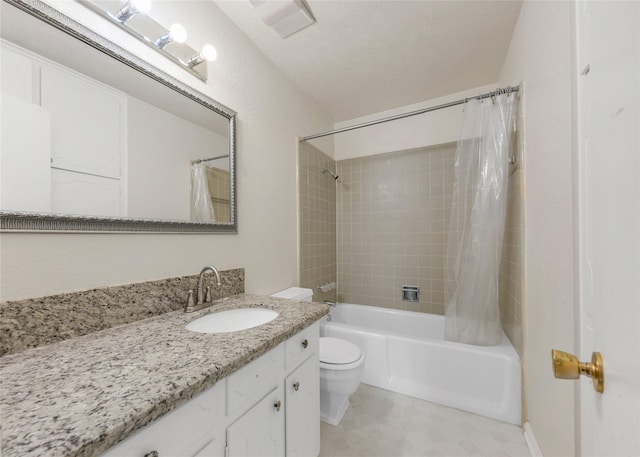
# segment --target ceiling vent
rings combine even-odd
[[[300,0],[249,0],[259,18],[268,26],[275,30],[279,34],[281,38],[285,38],[314,23],[315,19],[304,2]]]

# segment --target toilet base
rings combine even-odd
[[[331,395],[326,392],[322,391],[320,393],[320,417],[321,421],[331,425],[336,426],[340,423],[350,405],[348,396],[343,396]]]

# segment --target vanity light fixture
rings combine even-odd
[[[158,38],[154,42],[155,46],[162,49],[166,46],[171,43],[182,43],[186,42],[187,37],[187,33],[184,27],[181,24],[173,23],[170,28],[169,31]]]
[[[127,0],[124,6],[120,7],[116,2],[108,2],[101,0],[78,0],[85,6],[117,26],[166,57],[191,74],[206,82],[207,78],[207,65],[200,64],[216,60],[217,52],[213,45],[207,44],[198,52],[186,43],[188,33],[182,25],[174,23],[168,29],[157,22],[147,14],[141,14],[151,10],[151,0]]]
[[[147,13],[151,8],[151,0],[129,0],[115,15],[116,19],[120,22],[124,24],[131,18],[139,12],[143,13]]]

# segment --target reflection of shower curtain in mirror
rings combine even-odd
[[[229,172],[215,167],[207,166],[206,169],[206,173],[209,193],[214,210],[217,222],[230,222],[230,177]]]
[[[191,165],[191,220],[201,222],[216,222],[216,216],[209,191],[208,176],[206,171],[208,167],[203,163],[196,163]]]

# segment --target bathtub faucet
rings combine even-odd
[[[335,307],[336,305],[336,303],[328,300],[323,300],[323,303],[329,305],[331,307]]]

